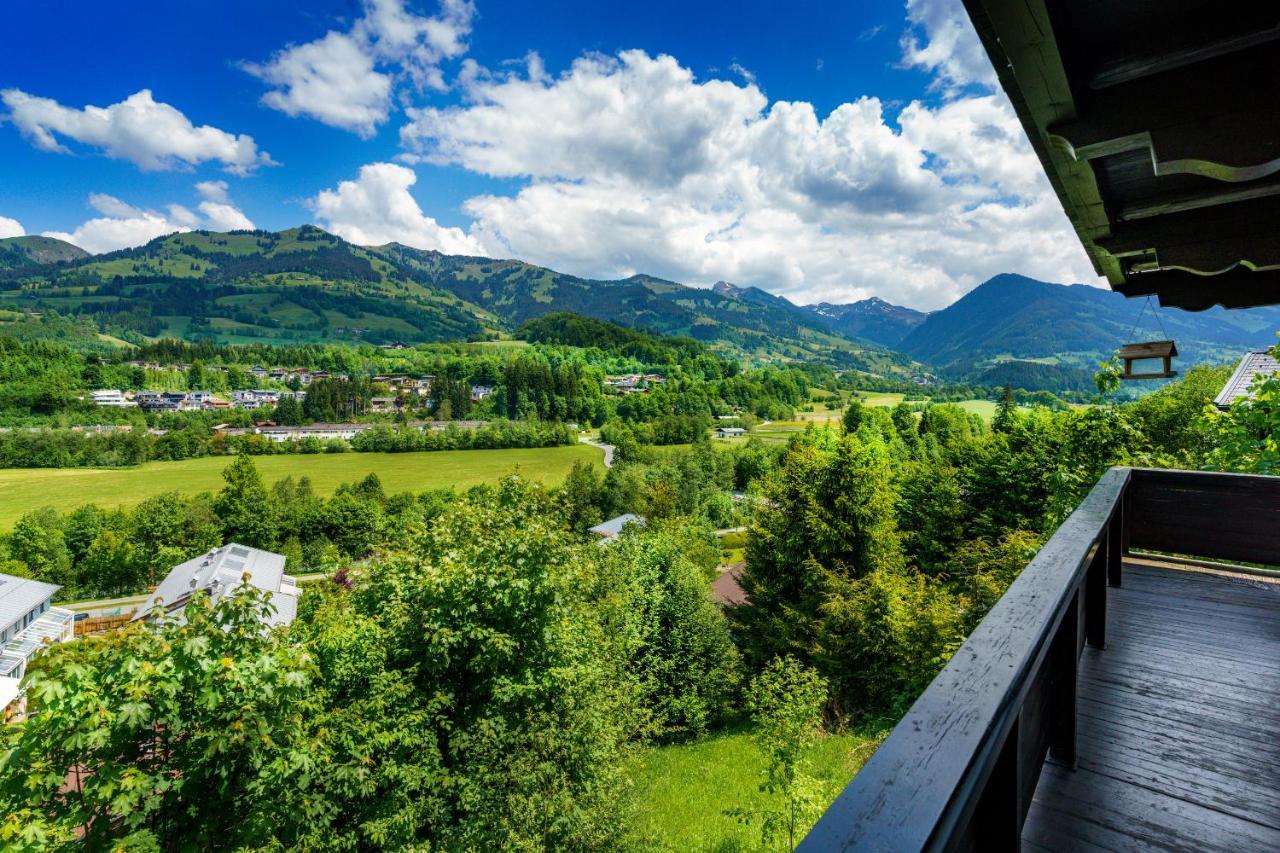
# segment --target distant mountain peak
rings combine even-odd
[[[893,304],[879,297],[873,296],[853,303],[838,304],[823,302],[806,306],[806,310],[825,318],[835,330],[843,334],[894,347],[928,316],[926,313]]]

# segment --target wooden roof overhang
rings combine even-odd
[[[1216,305],[1243,307],[1280,303],[1280,3],[1190,0],[963,0],[969,14],[1058,197],[1099,275],[1105,276],[1113,289],[1128,296],[1157,295],[1161,303],[1198,311]]]

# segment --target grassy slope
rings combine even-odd
[[[576,460],[587,460],[601,465],[601,451],[581,445],[538,449],[474,450],[392,454],[360,453],[311,455],[299,454],[255,457],[258,468],[268,484],[289,475],[310,477],[318,493],[329,494],[341,483],[355,481],[372,472],[377,473],[388,493],[451,486],[462,488],[494,481],[518,468],[522,475],[550,484],[560,484]],[[90,502],[106,507],[131,506],[157,494],[174,490],[189,494],[218,490],[222,485],[221,473],[231,460],[227,457],[208,457],[177,462],[150,462],[133,469],[0,469],[0,529],[8,529],[22,514],[46,504],[65,511]]]
[[[637,805],[636,828],[643,836],[655,839],[662,849],[684,851],[730,851],[758,849],[759,829],[740,825],[735,819],[722,815],[729,808],[759,809],[769,805],[769,798],[758,790],[765,764],[749,732],[739,731],[702,738],[691,743],[647,749],[634,759],[629,769]],[[869,755],[872,737],[855,734],[829,735],[809,753],[809,773],[824,785],[824,803],[834,799]]]

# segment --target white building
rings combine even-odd
[[[494,389],[490,386],[480,385],[474,385],[471,390],[471,401],[478,402],[486,398],[492,394]]]
[[[137,405],[134,401],[130,399],[118,389],[101,389],[91,392],[91,398],[95,405],[103,407],[132,407]]]
[[[589,532],[600,537],[599,545],[606,545],[616,540],[628,526],[633,525],[640,527],[645,526],[646,521],[644,517],[631,513],[626,513],[605,521],[593,527],[589,528]]]
[[[747,431],[743,428],[733,427],[719,427],[716,431],[717,437],[726,438],[740,437],[745,435]]]
[[[295,578],[284,574],[286,558],[282,555],[235,543],[231,543],[175,566],[156,588],[146,602],[135,613],[133,621],[151,618],[156,606],[163,608],[165,618],[181,619],[181,613],[193,594],[200,589],[206,591],[214,602],[243,584],[249,584],[270,593],[275,611],[266,623],[271,627],[289,624],[296,616],[299,591]]]
[[[348,423],[344,424],[318,423],[300,426],[259,427],[254,431],[275,442],[282,442],[312,438],[323,440],[337,439],[350,440],[360,433],[375,426],[371,424]]]
[[[277,404],[282,396],[280,391],[271,389],[255,389],[251,390],[241,390],[232,392],[232,403],[238,408],[250,409]]]
[[[31,658],[49,643],[69,641],[74,638],[74,612],[63,608],[53,607],[51,601],[59,586],[36,580],[0,574],[0,655],[0,711],[9,706],[19,695],[19,686]]]

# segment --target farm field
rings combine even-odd
[[[759,850],[759,826],[747,827],[723,813],[727,808],[760,809],[773,805],[769,797],[759,791],[765,763],[747,728],[694,740],[690,743],[644,749],[631,761],[629,772],[637,805],[635,819],[638,832],[664,850],[725,852]],[[806,754],[807,772],[823,786],[823,803],[832,801],[871,754],[876,738],[862,734],[837,734],[825,737]]]
[[[602,451],[585,445],[532,449],[472,450],[400,453],[293,454],[255,457],[255,461],[267,484],[288,476],[309,476],[317,493],[328,495],[339,485],[376,472],[388,493],[453,486],[463,488],[494,481],[518,468],[522,475],[550,484],[562,483],[575,461],[584,460],[602,466]],[[221,473],[232,458],[221,456],[170,462],[152,462],[133,468],[105,469],[0,469],[0,530],[8,530],[21,515],[44,505],[67,511],[90,502],[105,507],[129,507],[155,495],[174,490],[188,494],[221,489]]]
[[[989,400],[966,400],[956,404],[967,411],[978,414],[986,421],[990,422],[994,416],[997,409],[997,403]]]

